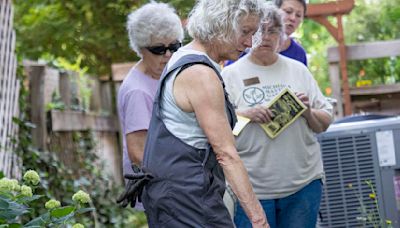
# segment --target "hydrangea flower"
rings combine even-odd
[[[29,197],[32,197],[33,195],[31,187],[24,185],[22,185],[21,188],[21,195]]]
[[[90,202],[91,199],[90,198],[89,194],[81,190],[80,190],[74,194],[72,198],[73,201],[81,203],[86,203]]]
[[[83,228],[85,227],[81,224],[79,223],[77,223],[73,225],[72,228]]]
[[[61,203],[59,201],[52,199],[48,201],[45,203],[45,208],[48,209],[52,209],[57,208],[61,206]]]
[[[10,181],[12,185],[12,190],[16,191],[20,191],[21,186],[19,185],[18,180],[14,179],[11,179]]]
[[[0,191],[4,191],[2,192],[6,191],[8,192],[13,190],[13,184],[11,180],[7,178],[3,178],[1,179],[0,180]]]
[[[33,170],[29,170],[24,174],[23,178],[27,183],[31,183],[32,185],[36,185],[40,182],[40,178],[37,172]]]

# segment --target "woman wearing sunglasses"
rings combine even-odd
[[[126,174],[132,173],[131,163],[140,165],[142,160],[145,142],[149,125],[153,104],[154,97],[156,92],[160,76],[166,64],[169,60],[173,52],[176,52],[181,45],[183,37],[183,31],[180,19],[173,8],[166,4],[153,2],[145,5],[133,12],[128,16],[127,29],[131,47],[141,59],[132,68],[124,80],[118,92],[118,108],[119,116],[123,133],[123,173]]]
[[[143,202],[150,227],[233,227],[233,223],[223,201],[223,194],[225,190],[225,178],[229,182],[250,219],[254,227],[268,227],[266,217],[253,191],[245,168],[237,153],[231,127],[236,123],[234,110],[227,98],[219,71],[219,62],[226,59],[237,59],[242,51],[251,46],[252,35],[258,28],[259,19],[262,14],[263,0],[198,0],[190,15],[187,28],[193,41],[173,54],[160,80],[160,86],[156,95],[145,148],[142,170],[137,170],[136,174],[128,177],[132,182],[131,188],[127,188],[125,196],[131,203],[139,194]]]

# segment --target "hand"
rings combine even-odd
[[[267,108],[264,106],[258,105],[256,106],[243,111],[239,111],[238,114],[248,118],[253,122],[260,123],[266,123],[270,122],[273,116],[274,116],[272,112]]]
[[[306,119],[311,116],[311,109],[310,105],[309,98],[306,94],[299,92],[295,92],[295,94],[299,99],[307,108],[307,109],[303,114],[303,115]]]
[[[122,207],[126,207],[129,203],[132,208],[136,207],[135,206],[136,202],[137,199],[140,203],[141,201],[141,195],[144,187],[148,182],[154,178],[152,174],[148,172],[147,173],[144,169],[142,170],[137,166],[133,164],[132,163],[133,174],[126,174],[124,177],[129,180],[125,187],[125,191],[119,196],[116,202],[122,206]]]

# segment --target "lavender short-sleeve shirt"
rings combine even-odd
[[[123,134],[123,174],[132,173],[131,164],[127,150],[126,135],[133,132],[141,130],[147,130],[149,126],[152,112],[154,98],[158,85],[158,80],[154,79],[147,75],[133,68],[132,68],[121,85],[118,92],[118,111],[121,127]]]

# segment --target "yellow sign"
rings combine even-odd
[[[358,80],[356,83],[356,87],[372,86],[370,85],[372,85],[372,81],[370,80]]]

